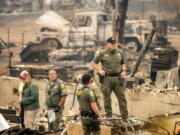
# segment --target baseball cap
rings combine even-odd
[[[116,39],[113,37],[111,37],[107,39],[107,43],[112,43],[112,44],[116,43]]]
[[[27,77],[28,75],[29,77],[29,72],[28,72],[24,70],[24,72],[23,70],[20,74],[20,78],[23,79]]]
[[[84,84],[90,82],[91,78],[92,78],[91,75],[87,74],[84,74],[82,77],[82,83]]]

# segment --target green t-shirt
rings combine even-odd
[[[114,51],[113,52],[107,49],[102,50],[96,57],[95,57],[93,61],[94,63],[98,63],[101,62],[102,68],[106,73],[117,73],[121,72],[121,65],[124,64],[124,56],[122,50],[118,49],[117,49]]]

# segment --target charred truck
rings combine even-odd
[[[44,71],[43,73],[39,73],[43,66],[47,71],[49,66],[54,67],[63,67],[63,69],[67,69],[70,71],[80,70],[83,69],[87,69],[87,63],[91,61],[95,54],[95,50],[97,46],[105,45],[101,43],[107,38],[113,35],[112,28],[112,23],[110,14],[106,12],[100,11],[94,11],[79,11],[75,13],[75,16],[71,24],[64,18],[62,22],[62,17],[54,12],[50,11],[43,15],[39,17],[37,21],[42,27],[40,31],[41,35],[38,41],[28,43],[27,47],[23,49],[21,53],[20,52],[21,62],[23,62],[15,66],[11,66],[10,71],[11,76],[17,76],[21,69],[25,69],[27,67],[32,71],[31,75],[36,74],[35,76],[43,77]],[[141,49],[141,43],[142,43],[138,34],[134,35],[130,34],[127,29],[127,33],[125,37],[125,42],[130,44],[131,49],[133,44],[135,50]],[[127,24],[132,26],[132,21]],[[37,70],[36,68],[41,67]]]

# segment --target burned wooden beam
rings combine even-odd
[[[130,75],[131,77],[135,77],[134,76],[136,73],[141,62],[141,61],[144,57],[144,56],[148,49],[154,35],[157,30],[156,29],[152,29],[151,33],[149,33],[147,38],[142,49],[141,50],[141,51],[136,62],[133,70]]]
[[[11,109],[4,109],[0,108],[0,113],[3,114],[9,114],[16,115],[16,111]]]
[[[10,122],[15,123],[20,123],[20,117],[15,115],[9,114],[2,114],[3,116],[6,120],[10,120]]]

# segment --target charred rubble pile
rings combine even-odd
[[[0,134],[5,135],[16,135],[14,134],[19,135],[23,134],[32,135],[41,135],[42,133],[38,132],[40,131],[30,129],[28,128],[23,128],[22,122],[22,118],[20,114],[20,109],[15,106],[7,106],[5,107],[0,107]]]
[[[177,79],[172,77],[176,69],[172,69],[171,71],[162,71],[158,73],[158,75],[157,82],[154,84],[151,79],[149,75],[143,72],[140,72],[136,74],[134,78],[131,78],[127,80],[132,83],[129,84],[133,87],[126,86],[130,88],[126,88],[128,89],[133,89],[134,92],[147,93],[153,94],[162,93],[167,95],[169,94],[178,95],[176,96],[180,95],[180,93],[179,84],[172,80],[173,78],[174,80]],[[165,80],[164,78],[166,77],[162,76],[166,74],[170,74]],[[169,82],[166,81],[170,80],[169,81]],[[128,83],[127,84],[128,86]],[[172,83],[174,84],[171,84]]]
[[[48,125],[46,115],[47,115],[45,110],[42,109],[39,111],[35,121],[36,127],[35,125],[35,129],[33,129],[25,128],[24,124],[23,123],[22,113],[20,109],[17,107],[11,106],[8,106],[4,107],[0,107],[0,134],[5,135],[41,135],[55,133],[47,130]],[[61,132],[65,127],[64,123],[63,125],[59,132]]]

